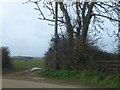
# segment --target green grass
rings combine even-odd
[[[13,65],[14,63],[15,70],[20,71],[18,70],[23,70],[30,69],[34,67],[43,67],[44,65],[43,60],[39,59],[41,60],[37,59],[34,59],[30,60],[13,60]]]
[[[43,68],[44,66],[44,59],[40,58],[34,58],[29,60],[27,59],[23,59],[25,60],[19,59],[14,59],[12,60],[13,64],[13,67],[11,68],[2,70],[2,73],[8,73],[20,71],[31,69],[34,67],[38,67]]]
[[[37,72],[37,75],[40,76],[48,77],[58,79],[71,80],[75,80],[85,83],[98,86],[99,87],[105,87],[114,88],[118,88],[118,77],[115,75],[113,75],[105,73],[97,72],[83,71],[76,71],[62,70],[45,70]]]

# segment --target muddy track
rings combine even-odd
[[[13,73],[5,74],[2,75],[2,84],[3,88],[91,88],[89,87],[94,88],[94,86],[93,86],[82,84],[81,83],[77,81],[65,80],[59,80],[47,78],[39,77],[34,76],[33,73],[17,72]]]

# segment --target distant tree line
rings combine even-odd
[[[12,58],[11,56],[12,60],[17,60],[15,59],[20,60],[29,60],[33,59],[33,57],[27,56],[12,56]]]

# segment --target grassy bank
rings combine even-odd
[[[41,76],[48,77],[57,79],[72,80],[76,80],[81,82],[95,85],[99,87],[105,87],[114,88],[118,88],[118,77],[114,75],[111,75],[106,73],[96,72],[82,71],[75,71],[61,70],[42,70],[44,71],[40,71],[36,74],[39,76]]]

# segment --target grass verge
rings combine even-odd
[[[62,70],[43,70],[41,71],[40,71],[36,73],[38,76],[42,76],[47,77],[58,79],[71,80],[75,80],[89,84],[95,85],[99,87],[115,88],[120,88],[120,87],[117,86],[120,86],[120,84],[118,82],[118,77],[115,75],[113,75],[105,73],[97,72],[83,71],[76,71]]]

